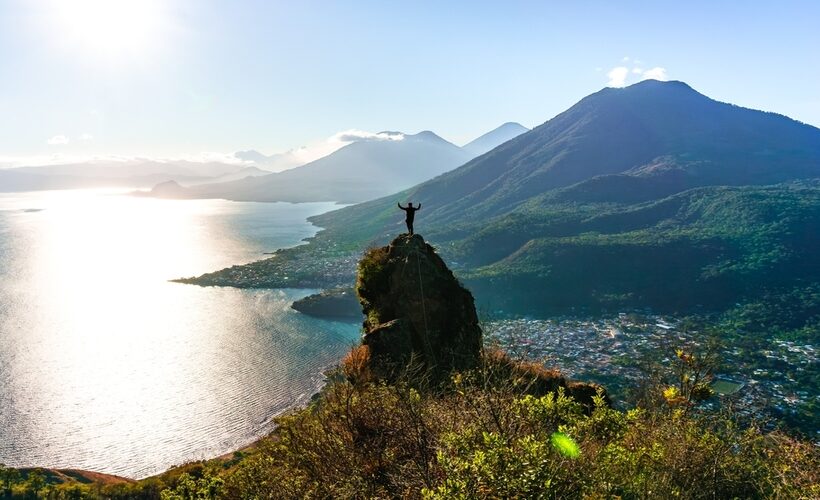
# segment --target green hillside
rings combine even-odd
[[[484,223],[443,224],[426,227],[427,221],[420,213],[417,226],[451,261],[456,262],[460,277],[475,290],[479,302],[511,312],[559,312],[574,308],[595,309],[647,306],[664,311],[680,312],[722,309],[744,298],[820,280],[820,261],[814,249],[820,244],[820,183],[812,180],[769,186],[717,187],[694,188],[662,199],[632,204],[568,202],[563,191],[550,193]],[[384,241],[396,227],[397,214],[390,208],[375,213],[365,224],[355,224],[356,210],[346,209],[316,218],[318,223],[330,225],[305,248],[294,253],[308,255],[312,249],[333,248],[340,254]]]
[[[558,310],[570,307],[617,308],[646,306],[665,311],[690,311],[695,308],[722,309],[742,298],[754,297],[764,291],[820,280],[820,262],[814,251],[820,242],[820,190],[815,182],[764,187],[711,187],[694,189],[656,201],[622,207],[559,206],[528,208],[497,219],[475,234],[449,242],[450,256],[466,265],[462,276],[481,296],[498,287],[508,292],[509,299],[501,307],[523,310]]]
[[[411,200],[423,203],[415,226],[451,263],[461,279],[474,290],[478,303],[488,310],[539,315],[643,307],[669,312],[720,311],[767,294],[780,294],[818,282],[820,265],[815,251],[820,220],[820,130],[785,117],[714,101],[680,82],[647,81],[622,89],[606,89],[586,97],[565,112],[456,169],[400,193],[314,217],[311,221],[324,228],[308,245],[282,252],[272,259],[211,274],[190,281],[206,284],[242,286],[332,286],[352,284],[355,260],[367,246],[384,244],[405,229],[395,201]]]

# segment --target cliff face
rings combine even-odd
[[[477,365],[481,354],[482,336],[471,293],[461,285],[432,247],[419,235],[402,234],[387,246],[370,250],[360,262],[356,289],[365,315],[363,344],[368,347],[371,369],[381,377],[392,378],[412,364],[424,368],[435,381],[454,370],[468,369]]]

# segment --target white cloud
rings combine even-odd
[[[79,139],[82,141],[90,141],[94,138],[92,134],[88,133],[82,133]]]
[[[623,87],[626,83],[626,79],[629,72],[629,68],[622,66],[617,67],[613,68],[606,74],[609,79],[607,85],[611,87]]]
[[[345,143],[365,141],[404,140],[404,134],[397,132],[384,132],[376,133],[364,131],[356,129],[350,129],[336,134],[329,139],[332,142],[340,142]]]
[[[369,141],[401,140],[404,139],[404,134],[397,132],[381,132],[377,133],[355,129],[349,129],[337,133],[324,140],[316,141],[300,147],[289,150],[282,154],[290,156],[294,159],[294,166],[310,162],[328,155],[345,146],[354,142]]]
[[[629,56],[625,56],[622,58],[622,62],[628,62],[630,61],[630,57]]]
[[[69,143],[70,142],[69,138],[64,135],[56,135],[47,140],[47,144],[52,145],[64,145]]]
[[[171,162],[184,161],[194,163],[209,163],[240,164],[244,164],[244,161],[236,157],[234,153],[208,152],[208,151],[170,157],[156,158],[144,158],[147,160],[151,160],[163,162]]]
[[[668,78],[665,68],[661,67],[655,67],[650,69],[643,72],[641,76],[642,76],[642,80],[649,79],[653,79],[657,80],[666,81]]]
[[[631,59],[632,64],[628,66],[618,66],[614,67],[607,72],[608,81],[607,86],[612,87],[622,87],[640,81],[651,79],[666,81],[668,77],[666,68],[657,66],[650,69],[645,69],[640,65],[640,61],[636,59]],[[624,58],[627,62],[630,58]]]

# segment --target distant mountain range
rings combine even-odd
[[[382,132],[373,139],[356,141],[324,157],[299,167],[266,176],[185,189],[169,184],[159,185],[155,191],[156,195],[186,198],[222,198],[244,201],[333,201],[345,203],[354,203],[373,199],[437,176],[464,164],[485,149],[494,147],[527,130],[522,125],[507,123],[461,148],[443,139],[429,130],[412,135],[397,132]],[[260,159],[252,152],[244,152],[243,158]]]
[[[292,151],[270,155],[265,155],[255,150],[247,150],[234,153],[234,156],[240,160],[253,162],[256,166],[261,167],[269,172],[278,172],[303,165],[305,162],[298,158]]]
[[[351,203],[369,200],[411,186],[457,167],[485,150],[496,146],[527,129],[515,123],[507,123],[461,148],[428,131],[412,135],[395,132],[387,132],[352,138],[351,143],[320,159],[304,164],[294,151],[268,156],[254,150],[239,151],[224,161],[199,162],[179,160],[97,160],[66,164],[0,169],[0,192],[118,186],[140,188],[153,188],[145,195],[175,198],[222,198],[246,201],[333,201]]]
[[[265,176],[207,185],[178,190],[177,196],[188,198],[223,198],[242,201],[333,201],[351,203],[372,199],[436,176],[457,167],[472,158],[469,153],[429,131],[425,131],[414,135],[408,135],[396,132],[378,135],[389,138],[353,142],[324,157],[299,167]],[[166,196],[170,194],[166,186]]]
[[[479,137],[465,145],[461,148],[475,156],[479,156],[512,139],[530,130],[519,123],[511,122],[507,122],[495,129]]]
[[[245,165],[215,161],[201,162],[180,160],[168,161],[130,159],[126,160],[95,160],[83,162],[41,166],[0,169],[0,192],[9,192],[54,189],[67,189],[97,187],[150,187],[162,182],[173,181],[183,184],[190,185],[229,180],[250,175],[257,175],[271,173],[254,168],[250,170]]]
[[[585,98],[562,114],[449,172],[390,196],[314,217],[312,221],[325,229],[306,245],[279,256],[280,262],[341,258],[375,244],[383,244],[403,230],[396,200],[422,202],[415,227],[454,264],[481,304],[511,312],[538,313],[587,309],[611,309],[648,306],[668,311],[714,310],[765,294],[803,287],[820,281],[820,182],[820,129],[781,116],[714,101],[681,82],[649,81],[621,89],[607,88]],[[231,274],[209,276],[204,282],[245,285],[241,266]],[[301,282],[310,283],[311,277],[303,274]],[[262,261],[260,269],[274,264]]]
[[[207,184],[231,182],[243,179],[263,176],[271,174],[271,171],[263,170],[255,166],[248,166],[246,167],[242,167],[237,170],[226,173],[215,177],[211,177],[201,180],[188,181],[184,184],[191,186]]]

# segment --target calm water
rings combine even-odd
[[[260,204],[207,200],[185,201],[142,199],[95,190],[0,195],[0,462],[13,466],[33,465],[83,468],[140,478],[190,460],[215,456],[243,446],[271,429],[271,416],[310,397],[322,380],[321,369],[335,362],[358,337],[358,325],[312,319],[289,309],[290,303],[310,291],[247,291],[223,288],[205,288],[167,282],[171,278],[194,275],[262,257],[261,252],[295,244],[316,231],[304,218],[333,208],[332,204]]]

